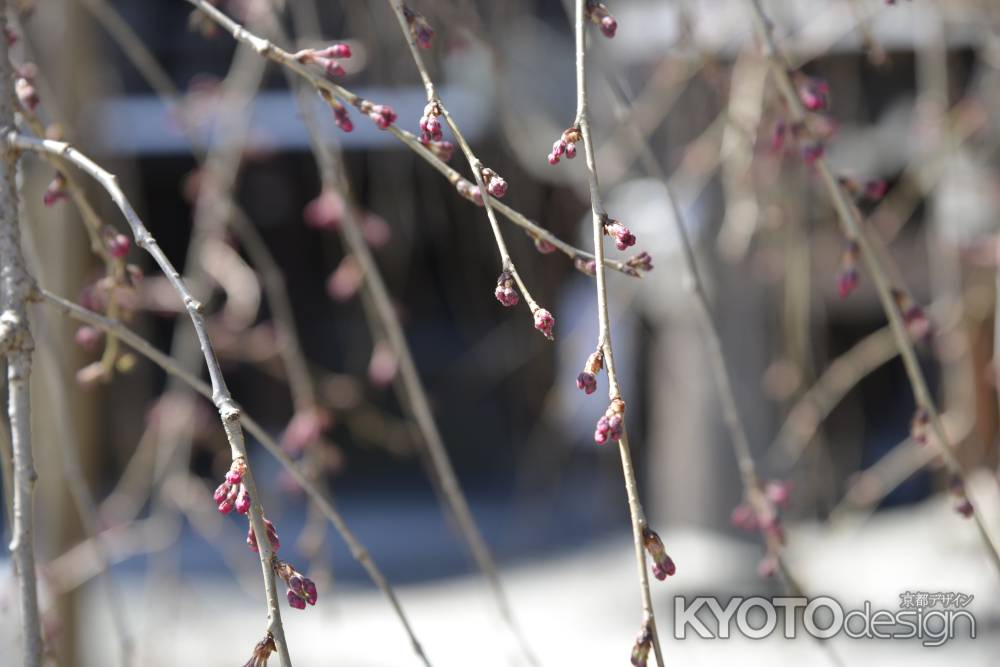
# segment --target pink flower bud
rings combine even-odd
[[[349,45],[344,43],[335,43],[325,51],[329,53],[329,57],[342,58],[351,58],[352,53]]]
[[[826,109],[829,104],[828,94],[829,92],[829,84],[821,79],[809,78],[800,85],[798,89],[798,93],[803,106],[810,111],[818,111]]]
[[[228,483],[224,482],[218,486],[213,495],[214,501],[218,504],[222,502],[227,496],[229,492],[230,486]]]
[[[130,248],[131,243],[128,237],[119,233],[110,237],[107,242],[109,252],[113,257],[122,258],[127,255]]]
[[[601,19],[600,27],[603,35],[608,38],[613,38],[616,33],[618,25],[616,20],[612,16],[608,15]]]
[[[235,503],[235,509],[239,514],[246,515],[250,509],[251,503],[250,497],[245,486],[240,485],[240,490]]]
[[[837,276],[837,287],[838,293],[841,299],[847,298],[856,288],[859,283],[859,275],[857,269],[853,267],[849,267],[840,271]]]
[[[769,501],[779,507],[785,507],[789,502],[791,495],[791,483],[787,481],[769,481],[765,486],[765,494]]]
[[[293,592],[294,591],[289,590],[286,597],[290,606],[295,609],[304,610],[306,606],[305,600],[298,595]]]
[[[553,329],[555,322],[554,318],[548,310],[540,308],[534,312],[534,327],[542,333],[548,340],[553,340]]]
[[[970,500],[966,498],[961,501],[957,504],[955,508],[958,513],[965,518],[971,518],[974,513],[974,507]]]
[[[578,389],[582,390],[585,394],[589,395],[595,392],[597,387],[595,374],[585,371],[579,374],[576,381],[576,385]]]
[[[97,328],[85,325],[78,328],[74,334],[74,342],[82,348],[91,352],[96,351],[98,345],[104,336],[103,332]]]

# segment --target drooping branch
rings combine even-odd
[[[846,236],[856,242],[868,273],[871,277],[900,352],[918,409],[926,415],[935,436],[934,440],[949,472],[964,495],[968,493],[964,470],[958,460],[945,430],[925,376],[919,364],[913,343],[894,295],[887,260],[862,224],[861,214],[846,193],[823,156],[819,155],[815,161],[814,166],[828,194]],[[764,11],[760,0],[748,0],[756,31],[763,45],[765,54],[772,63],[776,84],[794,123],[801,124],[807,119],[807,112],[797,92],[785,60],[774,39],[772,24]],[[978,508],[971,504],[970,515],[995,566],[1000,570],[1000,551],[987,530]]]
[[[340,513],[312,479],[309,473],[296,464],[260,424],[249,415],[241,412],[241,420],[247,430],[289,473],[343,538],[353,556],[388,600],[402,624],[415,650],[423,663],[429,665],[429,661],[423,651],[402,608],[394,591],[365,548],[349,528]],[[174,359],[160,351],[143,338],[126,327],[120,322],[109,319],[45,290],[40,288],[41,298],[73,318],[118,336],[124,343],[174,377],[179,379],[204,397],[211,399],[214,393],[212,387],[180,366]]]
[[[77,167],[90,176],[101,185],[121,211],[133,234],[136,244],[150,254],[180,297],[195,329],[208,370],[212,386],[211,399],[218,410],[234,459],[241,457],[246,461],[247,454],[240,418],[240,411],[231,397],[206,330],[202,305],[190,292],[183,279],[163,252],[136,212],[119,186],[117,177],[65,142],[33,137],[10,130],[5,137],[7,146],[12,149],[54,155]],[[251,497],[250,522],[258,545],[267,605],[268,624],[267,630],[274,638],[282,667],[290,667],[291,661],[285,639],[272,566],[273,554],[267,535],[263,511],[248,461],[244,482]]]

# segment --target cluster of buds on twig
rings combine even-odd
[[[110,255],[117,259],[123,259],[127,254],[131,246],[131,242],[129,237],[115,230],[109,226],[105,226],[102,230],[102,236]]]
[[[857,267],[857,262],[859,254],[859,248],[857,243],[854,239],[847,241],[841,260],[841,266],[836,278],[837,288],[839,296],[843,299],[848,297],[856,288],[859,282],[859,273]]]
[[[809,117],[804,123],[788,123],[784,119],[780,119],[776,122],[772,132],[771,149],[777,153],[782,152],[787,144],[791,143],[796,147],[800,158],[808,165],[812,165],[825,154],[825,142],[835,134],[837,127],[835,123],[826,116],[817,114]]]
[[[37,73],[37,67],[32,63],[25,63],[17,68],[16,72],[15,89],[16,96],[21,106],[28,112],[34,112],[40,104],[40,99],[34,84],[34,79]]]
[[[334,115],[335,125],[344,132],[348,133],[354,130],[353,123],[349,115],[347,108],[328,91],[322,88],[318,88],[318,93],[323,100],[331,107]]]
[[[276,649],[274,640],[270,633],[267,636],[256,644],[253,650],[250,660],[245,663],[242,667],[266,667],[269,657]]]
[[[609,405],[604,415],[600,417],[597,422],[594,434],[594,440],[599,445],[603,445],[609,440],[618,441],[622,437],[624,429],[624,419],[625,403],[619,396],[610,401]]]
[[[794,72],[793,77],[799,98],[806,110],[814,112],[823,111],[829,108],[829,84],[824,80],[818,78],[806,76],[800,72]]]
[[[764,484],[762,503],[766,506],[758,511],[750,501],[746,500],[734,508],[730,516],[730,522],[733,526],[749,532],[759,531],[764,537],[768,552],[758,564],[757,570],[760,577],[770,577],[776,572],[778,565],[777,555],[772,545],[772,541],[776,546],[784,545],[785,537],[778,511],[787,507],[791,496],[791,483],[787,481],[773,480]]]
[[[643,251],[626,260],[626,272],[630,275],[637,277],[642,273],[651,271],[653,268],[652,259],[648,252]]]
[[[579,271],[587,275],[592,276],[596,276],[596,260],[592,258],[588,258],[580,256],[574,257],[574,267]]]
[[[510,270],[504,269],[498,277],[494,294],[497,300],[505,307],[512,307],[518,304],[519,300],[513,275]]]
[[[331,426],[332,420],[329,412],[316,406],[313,406],[296,411],[281,437],[281,444],[284,449],[292,453],[297,453],[320,440],[324,432]]]
[[[608,38],[613,38],[616,33],[618,25],[616,20],[609,12],[606,6],[597,0],[587,0],[586,10],[589,20],[593,23],[599,26],[603,35]]]
[[[576,387],[588,395],[594,393],[597,387],[596,376],[603,367],[603,351],[597,350],[588,357],[583,369],[578,375],[576,381]]]
[[[552,243],[541,237],[534,234],[529,233],[533,241],[537,251],[542,254],[550,254],[556,251],[556,247]]]
[[[427,49],[431,48],[434,31],[425,17],[411,8],[407,4],[402,4],[402,10],[410,31],[411,36],[416,44],[421,48]]]
[[[955,503],[954,507],[956,512],[965,518],[971,518],[974,513],[974,507],[966,492],[964,484],[959,477],[953,477],[950,484],[950,490],[954,498]]]
[[[615,241],[616,248],[622,251],[632,246],[636,243],[636,237],[629,229],[617,220],[609,217],[605,214],[603,222],[605,235],[612,237]]]
[[[235,509],[238,513],[246,515],[250,509],[251,501],[248,490],[243,483],[243,477],[246,473],[247,468],[245,460],[240,456],[233,460],[222,484],[218,486],[214,493],[213,498],[217,505],[219,511],[224,514],[228,514]]]
[[[915,340],[923,340],[929,337],[932,331],[932,326],[922,306],[918,303],[904,290],[893,288],[891,292],[909,334]]]
[[[926,445],[928,441],[928,431],[929,419],[927,411],[923,407],[918,407],[913,416],[911,423],[911,437],[916,444],[921,445]]]
[[[861,181],[847,176],[841,176],[838,181],[845,191],[857,200],[866,200],[872,202],[880,201],[884,197],[888,190],[888,185],[886,181],[882,179],[874,179],[865,181]]]
[[[67,184],[65,178],[62,173],[57,172],[53,179],[49,184],[43,194],[42,198],[43,204],[47,207],[51,207],[60,201],[69,199],[69,194],[66,188]]]
[[[458,178],[454,183],[456,191],[464,198],[481,207],[484,206],[482,194],[478,186],[463,178]]]
[[[297,571],[289,563],[276,559],[272,562],[275,574],[283,580],[287,586],[287,599],[290,606],[296,609],[304,610],[307,604],[311,606],[315,605],[318,598],[317,589],[314,582]]]
[[[652,625],[648,618],[644,623],[637,637],[631,653],[631,664],[635,667],[646,667],[653,640]]]
[[[264,517],[264,522],[268,540],[271,550],[276,553],[280,548],[280,541],[277,534],[276,529],[272,522]],[[259,548],[254,530],[251,523],[248,528],[248,532],[246,540],[248,546],[251,551],[255,553],[259,553]]]
[[[420,136],[421,143],[426,145],[431,141],[439,141],[443,138],[442,125],[440,118],[443,114],[438,101],[431,101],[426,104],[419,122]]]
[[[481,171],[481,176],[489,194],[497,198],[501,198],[506,194],[508,187],[507,182],[498,174],[492,169],[488,167],[484,167]]]
[[[548,340],[554,340],[553,330],[555,322],[554,316],[547,310],[543,308],[538,308],[533,313],[534,327],[544,335]]]
[[[386,130],[395,122],[397,115],[393,109],[387,105],[375,104],[367,100],[359,100],[356,105],[359,110],[370,118],[379,129]]]
[[[664,580],[669,576],[673,576],[676,572],[676,566],[673,560],[666,552],[665,548],[661,539],[657,533],[647,526],[645,526],[642,532],[643,546],[649,554],[653,561],[652,571],[655,577],[659,580]]]
[[[342,43],[336,43],[323,49],[305,49],[299,51],[292,56],[301,64],[318,64],[330,78],[344,76],[346,72],[337,59],[345,59],[350,58],[352,54],[349,45]]]
[[[561,157],[564,156],[569,159],[573,159],[577,152],[576,145],[582,138],[581,130],[577,127],[572,127],[565,130],[559,139],[554,142],[552,146],[552,150],[547,157],[549,164],[554,165],[560,162]]]

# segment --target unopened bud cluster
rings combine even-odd
[[[597,444],[602,445],[610,440],[615,441],[620,440],[623,434],[624,426],[623,420],[625,408],[625,402],[620,398],[614,398],[611,401],[604,415],[600,417],[597,422],[594,434],[594,439]]]
[[[642,251],[626,260],[626,272],[632,276],[637,277],[641,274],[653,270],[652,258],[647,251]]]
[[[357,103],[358,109],[372,120],[379,129],[386,130],[395,122],[397,115],[391,107],[386,105],[375,104],[366,100],[362,100]]]
[[[565,130],[560,138],[553,143],[551,152],[547,157],[549,164],[554,165],[560,162],[561,157],[565,157],[572,160],[577,154],[576,144],[582,139],[582,134],[579,128],[573,127]]]
[[[544,335],[548,340],[554,340],[553,330],[555,322],[554,316],[547,310],[543,308],[538,308],[533,314],[534,327]]]
[[[587,16],[591,22],[599,26],[603,35],[608,38],[613,38],[616,33],[618,25],[616,20],[609,12],[606,6],[596,0],[587,0],[586,10]]]
[[[587,275],[592,276],[596,276],[596,261],[592,258],[588,258],[580,256],[574,257],[574,267],[579,271]]]
[[[246,462],[241,456],[232,461],[230,468],[226,474],[224,482],[217,487],[213,497],[219,511],[224,514],[228,514],[234,510],[241,514],[246,515],[250,509],[251,503],[249,492],[243,482],[243,478],[246,473]]]
[[[411,8],[407,4],[402,4],[402,10],[414,42],[421,48],[428,49],[432,46],[432,42],[434,31],[425,17]]]
[[[443,125],[440,118],[443,112],[438,102],[432,101],[426,105],[419,122],[420,135],[419,139],[422,144],[434,153],[436,157],[446,162],[450,160],[454,152],[454,145],[449,141],[443,139]]]
[[[337,43],[323,49],[307,49],[297,52],[294,56],[297,61],[304,64],[318,64],[328,76],[333,77],[344,76],[346,72],[337,59],[346,59],[352,56],[350,47],[346,44]]]
[[[512,274],[509,270],[504,270],[498,277],[494,294],[497,300],[505,307],[512,307],[518,304],[519,300],[514,278]]]
[[[658,580],[664,580],[669,576],[673,576],[676,572],[676,566],[671,557],[667,554],[662,541],[658,534],[647,526],[643,528],[642,536],[644,548],[653,560],[652,572]]]
[[[892,294],[909,334],[915,340],[923,340],[930,336],[933,328],[922,306],[918,303],[905,291],[894,288]]]
[[[641,630],[637,637],[631,653],[631,664],[635,667],[647,667],[648,658],[652,645],[653,636],[651,624],[647,621],[643,625]]]
[[[629,229],[617,220],[610,218],[606,216],[604,220],[604,233],[613,238],[617,249],[622,251],[632,246],[636,243],[636,237]]]
[[[971,518],[974,513],[974,507],[966,492],[964,484],[959,477],[953,477],[950,486],[950,490],[954,499],[954,505],[955,511],[965,518]]]
[[[497,198],[501,198],[506,194],[508,187],[507,182],[492,169],[487,167],[481,170],[481,176],[489,194]]]
[[[307,604],[311,606],[315,605],[318,598],[317,589],[313,581],[294,569],[289,563],[275,559],[273,567],[275,574],[284,581],[288,588],[286,595],[289,605],[296,609],[305,609]]]
[[[273,552],[277,552],[280,548],[280,541],[277,534],[276,529],[272,522],[264,517],[265,529],[270,547]],[[259,553],[259,546],[251,523],[248,529],[248,533],[246,541],[249,549],[255,553]]]
[[[757,570],[761,577],[770,577],[777,571],[778,561],[774,546],[784,545],[785,536],[778,512],[789,504],[791,493],[791,483],[783,480],[771,480],[764,485],[762,503],[763,507],[757,508],[748,500],[735,507],[730,516],[730,522],[733,526],[749,532],[758,531],[764,536],[768,546],[768,552],[758,565]]]
[[[857,262],[859,254],[859,248],[857,242],[853,240],[849,240],[846,244],[841,260],[841,266],[836,278],[838,294],[843,299],[848,297],[856,288],[859,282],[859,275],[857,267]]]
[[[597,387],[596,376],[603,367],[603,351],[597,350],[589,356],[583,370],[578,374],[576,382],[576,387],[588,395],[594,393]]]

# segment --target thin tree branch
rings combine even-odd
[[[13,516],[12,537],[9,546],[18,583],[21,634],[23,638],[23,664],[27,667],[40,667],[43,659],[43,644],[39,613],[33,531],[34,519],[33,490],[37,476],[32,455],[30,385],[34,344],[28,321],[26,305],[35,286],[26,269],[20,238],[16,176],[18,155],[13,147],[6,144],[3,148],[2,171],[0,178],[0,326],[6,331],[4,349],[7,365],[8,415],[11,433],[13,479]],[[10,58],[8,41],[0,38],[0,128],[10,130],[15,126],[14,74]],[[7,33],[7,1],[0,0],[0,33]]]
[[[577,102],[575,125],[581,132],[584,145],[592,213],[599,337],[596,349],[602,352],[609,380],[609,397],[613,404],[622,400],[615,368],[608,311],[604,257],[605,224],[608,218],[601,196],[587,104],[586,51],[587,0],[577,0],[574,20]],[[644,543],[644,535],[648,525],[639,495],[627,432],[623,422],[621,437],[618,441],[624,479],[629,506],[643,615],[643,627],[648,629],[657,663],[661,667],[665,665],[660,644],[650,590]]]
[[[8,147],[32,152],[56,155],[77,167],[96,180],[106,191],[121,211],[133,234],[136,244],[150,254],[181,298],[195,329],[208,370],[212,386],[211,399],[217,408],[234,458],[241,457],[247,462],[247,471],[244,480],[251,498],[250,522],[257,540],[267,602],[268,632],[273,636],[282,667],[291,667],[291,661],[285,639],[272,566],[273,554],[264,521],[263,510],[248,460],[240,418],[240,411],[231,397],[205,327],[202,304],[192,296],[183,279],[160,248],[131,205],[119,186],[117,177],[104,169],[65,142],[36,138],[10,131],[5,138]]]

